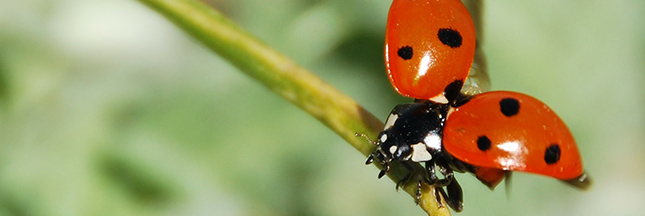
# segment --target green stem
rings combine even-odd
[[[363,154],[367,156],[374,150],[374,146],[362,138],[353,136],[356,132],[375,137],[383,129],[383,124],[375,117],[354,101],[297,64],[288,58],[267,46],[241,29],[219,12],[196,0],[139,0],[163,15],[172,22],[213,51],[236,66],[243,72],[249,75],[283,98],[301,108],[320,121],[344,139]],[[451,215],[447,208],[439,208],[429,186],[422,187],[422,197],[419,205],[428,213],[435,216]],[[388,176],[396,181],[403,178],[406,173],[405,169],[399,166],[394,166]],[[412,183],[405,186],[404,190],[414,197],[416,193],[416,184]]]

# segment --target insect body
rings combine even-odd
[[[466,95],[460,92],[471,66],[475,49],[475,32],[472,20],[464,5],[458,0],[394,0],[391,6],[387,24],[385,54],[386,66],[391,83],[400,94],[416,99],[414,103],[398,105],[391,112],[382,131],[375,142],[376,148],[365,164],[371,164],[376,158],[383,166],[379,178],[389,172],[391,162],[400,162],[410,173],[397,183],[397,187],[408,182],[412,175],[421,175],[417,191],[416,202],[420,197],[420,189],[422,182],[436,187],[436,198],[445,197],[447,204],[456,211],[462,211],[462,191],[452,172],[468,172],[473,174],[483,183],[492,189],[514,171],[520,171],[550,176],[564,181],[578,188],[585,189],[591,184],[584,172],[579,152],[572,135],[561,119],[543,102],[524,94],[507,91],[494,91],[471,95]],[[415,172],[412,166],[419,163],[425,164],[425,173]],[[443,176],[437,175],[437,169]],[[449,193],[443,191],[444,186]]]

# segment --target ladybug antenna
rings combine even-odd
[[[377,142],[374,141],[370,139],[367,135],[360,133],[356,132],[354,135],[356,136],[354,137],[361,137],[368,141],[369,142],[374,145],[378,145]]]

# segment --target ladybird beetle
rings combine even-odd
[[[475,29],[471,16],[460,0],[394,0],[390,8],[386,28],[385,59],[388,76],[396,91],[404,96],[419,99],[424,99],[439,103],[446,104],[453,100],[461,88],[467,76],[474,58],[476,42]]]
[[[583,170],[581,158],[572,135],[562,120],[543,102],[524,94],[506,91],[495,91],[471,95],[460,91],[469,72],[475,51],[475,33],[471,17],[463,4],[458,0],[393,0],[387,24],[385,56],[388,75],[393,86],[402,95],[416,99],[414,103],[397,105],[389,114],[383,130],[373,142],[365,135],[356,133],[376,145],[375,151],[368,157],[366,164],[371,164],[376,158],[383,167],[377,177],[382,178],[389,171],[391,162],[397,161],[410,172],[396,184],[397,188],[408,182],[413,174],[422,176],[417,184],[416,202],[421,196],[420,186],[424,182],[435,187],[437,202],[443,197],[448,205],[456,211],[462,211],[462,190],[452,172],[468,172],[473,174],[484,184],[492,189],[510,175],[510,171],[521,171],[554,177],[581,189],[586,189],[591,182]],[[424,162],[426,173],[415,173],[412,166]],[[436,169],[444,177],[438,177]]]

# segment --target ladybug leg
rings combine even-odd
[[[441,204],[441,197],[444,197],[446,202],[451,208],[457,212],[461,212],[463,209],[463,195],[461,187],[457,181],[454,179],[451,183],[446,186],[447,194],[442,187],[436,187],[435,192],[435,196],[440,206],[438,207],[442,207]]]
[[[441,197],[444,197],[447,204],[454,210],[458,212],[462,211],[463,207],[463,193],[461,187],[457,181],[454,177],[453,170],[448,166],[441,164],[437,164],[441,173],[444,177],[443,179],[439,179],[436,174],[435,167],[435,162],[436,161],[432,160],[427,162],[426,161],[427,183],[435,187],[435,197],[437,202],[440,206],[438,207],[443,207],[442,204]],[[420,190],[417,193],[417,203],[420,196]],[[446,187],[447,192],[442,187]],[[418,186],[420,188],[421,181]]]
[[[436,177],[435,164],[434,159],[425,162],[426,174],[427,178],[423,178],[418,181],[417,186],[417,193],[415,199],[415,203],[418,204],[421,196],[421,189],[422,181],[426,180],[426,183],[430,185],[435,187],[435,194],[436,201],[439,205],[440,208],[443,207],[441,200],[440,191],[442,194],[444,193],[442,187],[435,184],[439,181],[437,175]]]
[[[458,212],[462,211],[463,207],[463,192],[461,187],[458,182],[454,177],[453,170],[446,164],[439,164],[440,172],[444,175],[444,179],[439,180],[438,183],[440,185],[444,185],[447,191],[447,195],[443,189],[439,190],[445,198],[448,205],[454,210]]]
[[[409,162],[403,162],[402,160],[401,165],[408,170],[408,173],[401,179],[397,182],[396,187],[397,192],[398,190],[398,189],[403,187],[404,185],[408,183],[411,177],[414,170],[411,165],[407,163]]]
[[[436,174],[435,167],[435,160],[433,159],[434,160],[426,161],[425,164],[427,179],[426,180],[428,184],[438,187],[444,187],[450,184],[454,177],[453,173],[451,169],[445,166],[439,166],[440,168],[441,173],[444,175],[444,179],[439,179]]]
[[[415,199],[415,204],[419,205],[419,201],[421,197],[421,191],[422,181],[424,180],[419,180],[417,183],[417,189]],[[439,201],[438,203],[440,203]]]
[[[441,165],[439,165],[439,169],[442,174],[444,177],[443,179],[439,179],[435,184],[441,187],[447,186],[451,184],[454,180],[454,176],[453,171],[450,167]]]
[[[426,173],[427,177],[425,180],[426,180],[428,184],[433,185],[438,181],[435,170],[435,163],[433,158],[432,160],[428,161],[425,162]]]

